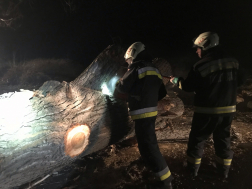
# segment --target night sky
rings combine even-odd
[[[141,1],[117,0],[83,0],[75,1],[76,10],[70,12],[64,4],[64,0],[34,0],[29,3],[24,3],[20,8],[23,16],[18,23],[19,26],[12,28],[0,27],[0,59],[6,61],[12,58],[15,51],[17,61],[24,61],[36,58],[68,58],[84,64],[89,65],[101,51],[109,45],[113,43],[114,38],[120,39],[125,48],[134,42],[139,41],[144,43],[154,57],[164,57],[173,64],[179,64],[179,60],[188,58],[188,56],[197,58],[195,51],[192,47],[192,39],[201,33],[207,31],[214,31],[218,33],[220,37],[220,42],[223,47],[240,61],[241,65],[252,67],[251,49],[252,39],[252,0],[236,0],[208,1],[198,0],[194,1],[170,0]]]

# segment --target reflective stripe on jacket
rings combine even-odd
[[[141,119],[149,117],[153,117],[157,115],[157,107],[148,107],[150,108],[145,108],[132,111],[129,112],[131,116],[132,120],[139,119]]]
[[[239,64],[237,60],[232,58],[223,58],[225,59],[220,59],[212,61],[209,62],[198,68],[199,71],[202,77],[206,77],[207,75],[217,71],[228,69],[234,69],[232,68],[239,69]],[[196,66],[195,64],[194,67]]]
[[[146,118],[153,117],[157,115],[157,106],[158,100],[162,99],[166,94],[166,90],[162,80],[162,77],[158,69],[149,61],[139,61],[137,62],[133,62],[133,64],[129,65],[128,70],[119,82],[117,83],[116,87],[120,92],[129,93],[128,105],[130,110],[129,112],[133,120]]]
[[[162,78],[162,77],[159,71],[157,71],[159,70],[153,67],[145,67],[138,70],[138,75],[139,79],[141,79],[147,75],[157,75],[161,80]]]

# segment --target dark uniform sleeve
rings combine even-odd
[[[162,99],[166,96],[167,92],[164,84],[163,85],[163,81],[159,90],[158,99],[158,101]]]
[[[117,82],[116,87],[117,90],[122,93],[129,93],[138,76],[137,72],[135,68],[131,68],[131,69],[127,71],[121,79]]]
[[[192,68],[188,75],[186,79],[184,79],[181,77],[178,79],[177,86],[181,89],[187,92],[192,92],[196,91],[196,90],[201,88],[204,85],[203,80],[199,72],[195,71]]]

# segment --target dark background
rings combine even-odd
[[[207,31],[214,31],[218,33],[220,37],[220,42],[223,47],[237,58],[243,67],[251,67],[252,21],[252,0],[242,0],[236,1],[232,0],[212,1],[194,0],[196,1],[168,0],[147,0],[143,1],[137,0],[133,1],[125,0],[73,0],[73,10],[69,9],[64,0],[29,0],[25,3],[21,4],[20,11],[23,17],[16,22],[14,27],[0,27],[0,60],[7,61],[14,59],[19,62],[30,60],[36,58],[66,58],[80,62],[82,64],[89,65],[101,51],[109,45],[119,41],[127,48],[133,42],[140,41],[144,43],[154,57],[164,57],[173,65],[186,66],[187,62],[191,62],[190,66],[198,59],[192,46],[192,39],[201,33]]]

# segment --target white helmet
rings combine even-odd
[[[135,59],[139,53],[143,51],[145,49],[145,45],[143,43],[139,42],[136,42],[132,44],[127,50],[124,56],[125,59],[131,58],[132,56],[132,59]]]
[[[193,41],[194,43],[194,47],[201,47],[203,51],[204,50],[207,50],[218,45],[219,45],[219,37],[217,33],[209,32],[205,32],[201,34],[194,40]]]

